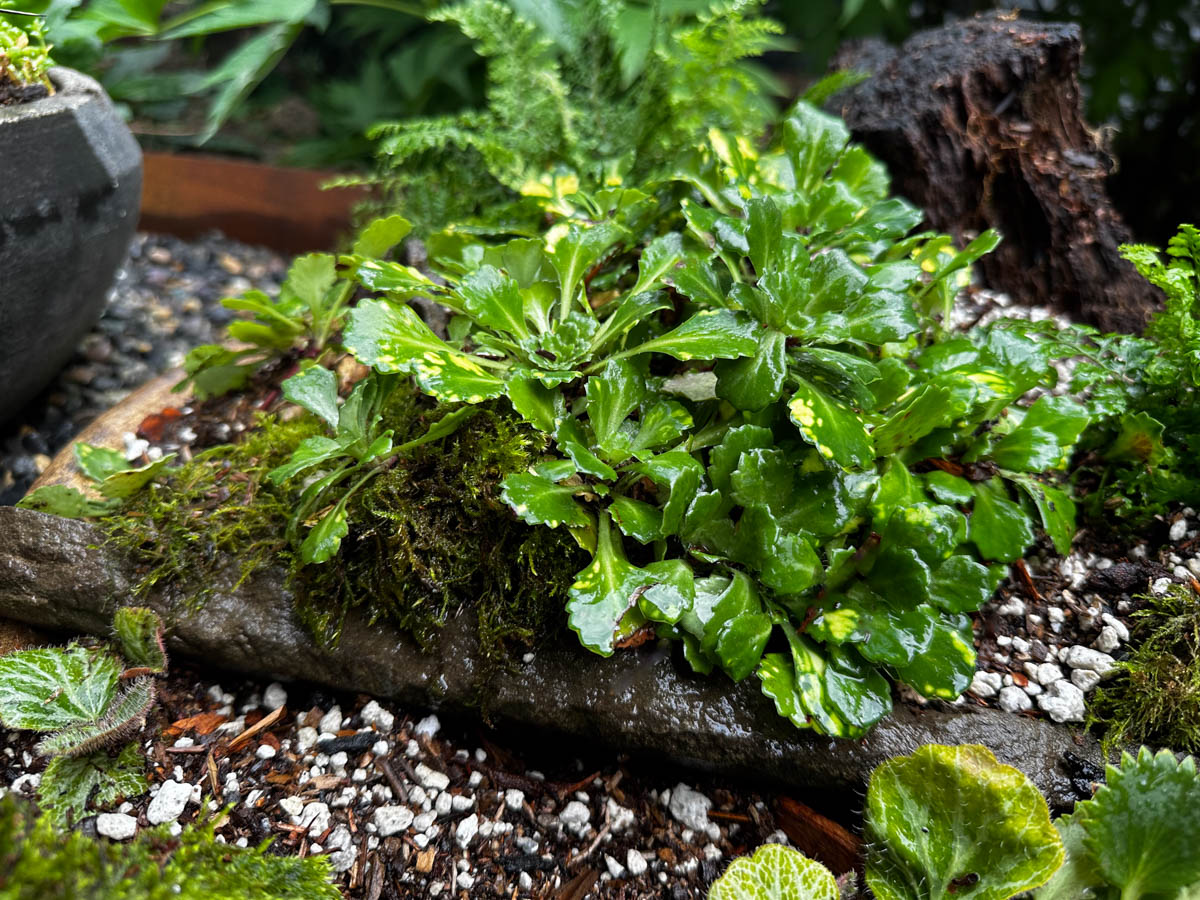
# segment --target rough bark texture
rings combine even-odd
[[[1112,162],[1082,118],[1078,74],[1083,46],[1077,25],[1022,22],[1003,15],[990,15],[915,34],[898,49],[873,40],[844,47],[835,60],[836,68],[866,70],[873,77],[831,100],[858,139],[889,166],[896,191],[926,210],[929,225],[964,240],[991,226],[1004,234],[1004,243],[977,265],[984,282],[1025,302],[1052,305],[1107,330],[1138,331],[1161,298],[1119,255],[1118,246],[1132,236],[1109,200],[1104,184]]]
[[[222,667],[274,677],[312,681],[416,705],[475,711],[482,707],[492,719],[568,734],[627,750],[647,752],[700,768],[767,779],[798,787],[861,791],[871,770],[887,759],[927,743],[981,743],[1029,775],[1057,807],[1078,797],[1063,762],[1068,751],[1093,759],[1100,757],[1095,740],[1044,721],[968,706],[959,711],[921,710],[902,704],[861,741],[837,741],[799,730],[778,715],[753,676],[736,685],[723,678],[698,678],[672,656],[648,647],[604,659],[582,650],[570,635],[511,672],[482,676],[476,665],[475,625],[463,616],[444,628],[436,652],[426,654],[394,629],[350,614],[337,648],[319,646],[296,619],[279,571],[262,571],[237,588],[238,568],[233,560],[200,610],[169,590],[150,596],[149,602],[168,622],[168,645],[176,652]],[[109,635],[114,609],[128,600],[138,574],[133,563],[104,545],[102,534],[91,524],[0,506],[0,615],[40,627]]]

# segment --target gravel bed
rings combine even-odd
[[[103,317],[83,340],[59,377],[17,417],[0,429],[0,506],[17,502],[55,454],[94,418],[123,399],[132,389],[181,362],[189,348],[220,339],[233,314],[219,304],[220,299],[255,288],[274,293],[285,276],[288,260],[270,250],[244,245],[215,234],[193,242],[162,235],[138,234],[119,273]]]
[[[367,698],[333,694],[308,685],[238,681],[234,692],[211,680],[211,674],[183,668],[167,679],[143,738],[150,771],[150,792],[77,826],[109,840],[127,840],[146,826],[193,821],[207,809],[227,809],[217,839],[244,847],[272,837],[275,852],[328,855],[347,897],[666,898],[701,898],[730,860],[768,841],[788,843],[764,795],[745,788],[695,780],[700,776],[640,766],[610,754],[577,759],[580,748],[545,741],[525,747],[479,728],[441,723],[435,714],[412,714]],[[0,732],[0,782],[19,794],[34,792],[43,763],[32,756],[32,735]]]

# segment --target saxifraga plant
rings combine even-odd
[[[53,94],[53,86],[48,76],[48,69],[55,64],[49,54],[51,48],[46,44],[44,24],[40,18],[31,17],[21,25],[9,23],[0,18],[0,87],[7,85],[23,86],[30,85],[40,85]]]
[[[989,598],[1006,564],[1022,555],[1040,525],[1064,553],[1073,534],[1073,503],[1051,474],[1062,469],[1090,414],[1069,398],[1044,397],[1029,407],[1017,402],[1032,388],[1054,384],[1054,341],[1006,323],[959,337],[946,331],[949,307],[969,264],[998,239],[990,232],[956,255],[937,235],[906,236],[921,213],[887,194],[887,175],[848,135],[841,122],[800,103],[783,123],[776,145],[760,157],[748,143],[714,132],[710,143],[679,163],[677,178],[589,193],[550,178],[542,203],[550,222],[541,236],[495,243],[454,228],[429,239],[431,276],[408,266],[356,253],[341,258],[342,271],[374,295],[351,310],[342,343],[375,372],[359,393],[402,373],[439,402],[469,406],[501,398],[554,445],[539,463],[504,480],[504,498],[522,520],[550,528],[566,528],[592,557],[566,597],[568,621],[586,647],[604,656],[650,632],[679,641],[696,670],[722,669],[736,680],[755,673],[781,713],[800,726],[839,736],[859,736],[892,707],[888,675],[929,696],[955,698],[969,683],[975,664],[968,614]],[[288,383],[289,396],[329,422],[331,437],[308,441],[274,477],[294,481],[308,519],[293,523],[309,560],[331,559],[348,529],[348,496],[382,472],[397,451],[387,441],[388,422],[367,417],[361,436],[347,432],[328,377],[309,370]],[[448,341],[436,336],[405,301],[430,297],[452,310]]]

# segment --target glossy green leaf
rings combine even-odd
[[[563,316],[578,299],[580,284],[590,268],[620,239],[624,231],[621,227],[613,223],[602,223],[588,228],[573,223],[568,232],[555,245],[551,253],[552,262],[559,275]],[[581,300],[582,307],[586,307],[586,302]]]
[[[849,133],[841,119],[829,115],[802,101],[790,110],[783,124],[783,142],[792,165],[795,182],[798,190],[811,191],[822,180],[825,174],[837,161],[849,140]]]
[[[877,900],[941,900],[962,894],[978,900],[1004,900],[1045,883],[1063,862],[1063,846],[1050,820],[1048,808],[1038,789],[1019,770],[999,763],[989,749],[976,745],[943,746],[926,745],[909,756],[895,757],[874,770],[868,788],[865,822],[867,883]]]
[[[131,464],[122,453],[106,448],[95,446],[82,442],[77,442],[72,446],[76,463],[83,474],[94,482],[101,482],[110,476],[131,468]]]
[[[457,352],[432,332],[411,307],[372,300],[364,300],[358,304],[350,314],[342,344],[362,363],[383,372],[410,372],[414,362],[428,354],[439,356]]]
[[[518,282],[494,267],[485,265],[465,276],[458,286],[457,292],[467,313],[478,323],[490,329],[505,332],[517,338],[527,338],[531,335],[525,322],[524,301]]]
[[[1121,898],[1172,897],[1200,880],[1200,855],[1195,851],[1200,844],[1200,782],[1192,756],[1179,763],[1170,751],[1163,750],[1155,754],[1143,746],[1135,758],[1123,752],[1120,767],[1107,766],[1105,782],[1091,800],[1076,805],[1075,818],[1085,831],[1084,844],[1107,882],[1121,890]]]
[[[615,308],[602,323],[590,340],[590,350],[594,351],[605,346],[624,335],[637,324],[648,319],[657,311],[671,307],[671,304],[665,293],[654,291],[623,296],[615,304]]]
[[[621,357],[654,352],[668,355],[680,361],[726,359],[752,355],[757,349],[753,325],[746,318],[728,310],[702,310],[677,327],[658,337],[616,355]]]
[[[716,395],[742,410],[758,410],[777,400],[782,394],[787,373],[786,336],[776,330],[765,330],[759,334],[757,348],[754,355],[732,360],[720,360],[714,368],[717,378]]]
[[[289,269],[283,292],[294,295],[311,310],[316,311],[324,307],[328,293],[337,280],[335,261],[333,255],[322,253],[311,253],[296,258]]]
[[[105,713],[116,693],[121,666],[111,654],[74,645],[61,649],[18,650],[0,657],[0,720],[6,728],[40,731],[53,731],[83,722],[94,722]]]
[[[315,525],[311,528],[300,548],[301,559],[306,563],[317,564],[326,562],[338,552],[342,539],[349,534],[348,519],[344,502],[340,502],[330,510],[322,515]]]
[[[1007,498],[1003,483],[996,477],[988,482],[975,483],[976,500],[969,521],[969,537],[985,559],[1007,562],[1020,558],[1027,547],[1033,543],[1034,536],[1029,519],[1017,504]]]
[[[952,414],[952,408],[950,404],[951,392],[947,388],[931,385],[922,388],[905,404],[871,433],[876,456],[889,456],[910,445],[949,421]]]
[[[622,533],[633,538],[643,544],[649,544],[664,537],[663,514],[660,509],[646,502],[623,496],[614,497],[609,510],[613,520]]]
[[[969,621],[961,617],[957,625],[935,623],[932,636],[926,651],[907,665],[896,669],[896,677],[924,696],[952,700],[957,699],[968,687],[975,673],[976,655]]]
[[[677,291],[698,304],[719,308],[727,305],[726,300],[727,291],[712,264],[704,260],[692,259],[672,271],[666,281],[675,287]]]
[[[969,557],[961,554],[951,557],[933,571],[929,589],[930,600],[943,610],[953,613],[971,613],[981,608],[991,597],[998,586],[998,575]]]
[[[103,516],[117,509],[120,504],[120,500],[93,500],[76,489],[60,484],[41,486],[24,496],[16,505],[21,508],[69,518],[85,518]]]
[[[631,441],[632,426],[623,430],[627,418],[641,403],[647,394],[645,381],[629,361],[613,359],[609,361],[601,374],[589,377],[586,387],[588,417],[596,437],[598,446],[613,457],[620,457]]]
[[[268,479],[274,483],[279,484],[306,470],[322,464],[345,454],[345,445],[331,438],[320,436],[313,436],[302,440],[288,461],[272,470],[268,474]]]
[[[756,272],[760,274],[765,273],[776,262],[781,250],[783,230],[781,212],[770,197],[756,197],[746,201],[745,210],[747,222],[746,234],[748,245],[748,254]]]
[[[827,664],[823,673],[823,680],[825,701],[849,730],[863,734],[892,710],[891,687],[881,673],[858,655],[852,647],[826,647]]]
[[[629,293],[634,296],[650,290],[659,284],[674,268],[683,257],[682,236],[673,232],[653,239],[643,249],[639,261],[637,281]]]
[[[117,644],[129,667],[146,669],[153,674],[161,674],[167,669],[167,658],[163,640],[163,623],[157,613],[146,607],[120,607],[114,615],[113,629]]]
[[[338,401],[337,378],[334,372],[320,365],[312,366],[282,382],[282,393],[287,400],[307,410],[327,422],[331,428],[337,428],[340,414]]]
[[[515,473],[507,476],[502,483],[501,497],[524,522],[553,528],[563,524],[569,527],[588,527],[593,518],[573,496],[581,489],[578,485],[557,484],[544,477],[528,473]]]
[[[590,565],[579,573],[568,593],[568,623],[585,647],[603,656],[611,655],[625,619],[639,603],[639,598],[655,589],[652,606],[665,612],[673,607],[682,611],[687,605],[687,599],[677,581],[682,563],[671,566],[661,563],[652,564],[643,569],[633,566],[626,558],[619,533],[611,528],[608,515],[602,512],[598,517],[596,552]],[[639,623],[646,620],[638,613],[635,620]]]
[[[1076,529],[1076,505],[1067,492],[1029,477],[1014,479],[1026,492],[1033,501],[1038,510],[1043,529],[1053,542],[1056,550],[1062,555],[1067,555],[1070,551]]]
[[[1022,425],[1001,439],[992,449],[988,455],[1001,468],[1017,472],[1041,472],[1054,468],[1062,456],[1062,450],[1056,435],[1040,428],[1026,427]]]
[[[746,612],[727,619],[715,629],[714,652],[725,672],[735,681],[740,681],[749,676],[759,664],[773,628],[770,617],[761,612]]]
[[[757,505],[746,508],[738,522],[736,536],[739,560],[758,569],[763,584],[780,594],[797,594],[803,592],[816,582],[822,568],[810,537],[803,534],[782,529],[768,508]]]
[[[750,857],[740,857],[731,864],[722,876],[713,883],[708,895],[708,900],[838,900],[840,894],[836,880],[824,866],[793,849],[777,844],[764,844]]]
[[[975,494],[970,482],[964,478],[942,471],[933,471],[924,474],[922,478],[930,494],[941,502],[961,506],[968,505],[974,498]]]
[[[543,385],[536,378],[515,376],[508,379],[505,386],[506,393],[515,410],[531,425],[548,434],[553,434],[561,417],[565,416],[565,407],[561,392]]]
[[[169,453],[144,466],[129,469],[109,475],[98,487],[101,494],[110,499],[123,500],[130,497],[167,470],[177,457],[177,453]]]
[[[682,451],[673,451],[659,454],[638,465],[636,470],[650,478],[657,485],[667,489],[667,500],[662,506],[662,525],[666,533],[675,534],[682,524],[684,516],[698,489],[703,475],[703,465],[691,455]]]
[[[353,246],[352,253],[358,256],[376,258],[383,258],[412,231],[412,224],[400,215],[393,215],[375,219],[368,224],[358,235]]]
[[[875,458],[870,439],[861,419],[853,410],[834,400],[814,385],[801,379],[795,393],[788,404],[790,418],[808,442],[814,445],[822,456],[845,468],[862,468],[871,464]]]

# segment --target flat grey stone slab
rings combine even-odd
[[[511,672],[479,679],[475,662],[474,624],[468,616],[447,625],[435,653],[425,654],[392,627],[349,616],[337,648],[321,647],[295,619],[279,572],[262,571],[234,591],[234,566],[201,610],[189,610],[184,598],[163,593],[148,600],[168,621],[170,648],[205,663],[269,677],[307,680],[411,704],[465,711],[486,707],[490,718],[564,732],[583,740],[664,756],[701,769],[774,780],[795,787],[861,791],[871,770],[882,761],[929,743],[980,743],[1028,774],[1056,806],[1068,805],[1075,797],[1060,760],[1066,750],[1093,761],[1100,756],[1094,740],[1047,721],[973,707],[952,710],[918,709],[902,705],[861,741],[836,740],[800,730],[778,716],[753,677],[736,685],[723,677],[703,678],[686,671],[686,664],[651,649],[627,651],[604,660],[581,649],[570,635]],[[38,626],[107,635],[115,608],[128,600],[136,575],[129,560],[103,546],[102,533],[89,524],[5,506],[0,509],[0,615]]]

